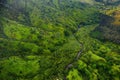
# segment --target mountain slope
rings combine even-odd
[[[93,31],[93,36],[100,39],[105,40],[113,41],[114,42],[119,44],[120,42],[120,34],[119,36],[120,32],[120,20],[119,22],[120,18],[120,11],[118,10],[114,10],[114,12],[113,10],[110,14],[109,11],[107,11],[109,14],[102,16],[104,18],[102,18],[99,26]],[[96,34],[95,36],[94,34],[95,32]],[[100,36],[102,37],[99,37]]]
[[[119,75],[120,71],[119,69],[120,57],[119,52],[120,54],[120,45],[112,43],[107,41],[103,42],[98,39],[91,37],[90,33],[98,26],[100,19],[101,15],[103,15],[100,10],[105,8],[98,9],[99,5],[93,0],[6,0],[6,2],[0,5],[0,10],[1,8],[0,15],[0,80],[61,80],[65,79],[72,80],[111,80],[109,79],[115,80],[119,80]],[[106,17],[102,16],[111,22],[111,16]],[[108,23],[104,25],[110,25]]]
[[[10,79],[8,80],[19,79],[24,79],[31,80],[29,79],[42,80],[50,80],[58,78],[63,78],[64,71],[64,67],[70,62],[71,62],[76,55],[79,50],[80,46],[76,40],[73,35],[77,30],[79,25],[82,24],[82,25],[89,24],[97,22],[97,20],[94,20],[94,14],[98,12],[97,11],[95,7],[91,8],[88,7],[92,6],[87,4],[87,5],[80,2],[70,2],[70,0],[62,0],[60,3],[54,0],[50,1],[51,0],[28,0],[30,1],[22,0],[7,0],[7,4],[3,4],[3,9],[1,12],[1,19],[0,21],[2,29],[1,28],[0,43],[0,61],[0,71],[1,71],[0,75],[0,79],[3,80]],[[33,70],[30,70],[33,64],[37,66],[32,69]],[[16,68],[13,67],[16,66]]]

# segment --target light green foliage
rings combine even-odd
[[[82,62],[84,61],[79,60],[78,63],[78,69],[83,69],[87,67],[86,63]]]
[[[80,28],[78,32],[76,34],[77,38],[78,36],[79,41],[81,41],[84,45],[83,44],[84,48],[84,52],[85,51],[83,54],[83,55],[77,63],[77,67],[74,68],[78,70],[79,70],[79,74],[82,74],[82,78],[84,79],[91,80],[97,80],[99,79],[104,80],[108,78],[110,79],[112,78],[114,80],[119,80],[119,78],[117,74],[119,74],[119,65],[116,65],[120,63],[119,58],[119,45],[116,45],[112,43],[108,42],[104,43],[104,44],[98,40],[97,40],[93,38],[89,35],[90,31],[91,31],[95,28],[94,25],[92,26],[88,26]],[[108,75],[112,75],[111,77]],[[112,67],[109,66],[113,65],[112,66]],[[85,77],[88,76],[87,78]],[[114,74],[116,75],[113,75]]]
[[[27,54],[37,53],[39,49],[39,46],[36,45],[31,43],[27,43],[21,42],[19,46],[24,50],[22,51],[28,51],[31,52]]]
[[[114,52],[110,52],[106,54],[106,56],[108,59],[112,59],[116,62],[113,63],[119,62],[120,61],[119,57],[120,59],[120,55],[117,54],[119,53]],[[111,56],[113,57],[110,57]]]
[[[92,6],[85,3],[93,3],[89,0],[61,0],[47,0],[9,0],[8,3],[13,7],[18,10],[13,10],[9,9],[2,12],[7,16],[0,16],[1,20],[0,21],[0,73],[0,80],[58,80],[62,80],[65,74],[68,80],[119,80],[119,75],[118,77],[119,72],[120,54],[119,56],[120,50],[120,46],[109,42],[102,42],[96,39],[92,38],[90,33],[98,26],[99,16],[99,12],[96,6]],[[78,60],[75,59],[80,50],[83,50]],[[70,62],[73,66],[66,70],[65,68]],[[96,31],[96,33],[92,35],[100,35]],[[25,5],[24,1],[27,1],[26,5]]]
[[[81,76],[79,75],[77,70],[76,69],[72,69],[74,70],[70,71],[68,77],[67,75],[68,80],[83,80]]]
[[[87,52],[89,53],[85,54],[90,57],[88,59],[93,62],[93,61],[97,61],[95,62],[100,61],[106,62],[107,61],[103,58],[95,54],[90,51]]]
[[[4,79],[3,80],[7,79],[11,80],[17,78],[15,79],[19,79],[21,77],[25,77],[26,75],[26,77],[31,75],[31,76],[36,74],[39,69],[39,64],[37,59],[33,60],[26,61],[16,56],[12,56],[14,57],[11,57],[7,60],[5,60],[1,62],[0,61],[1,67],[3,67],[0,74],[0,79]],[[14,77],[15,76],[17,77]]]
[[[112,75],[113,75],[113,79],[115,80],[119,80],[120,78],[120,76],[117,74],[120,74],[120,65],[118,65],[114,64],[111,68],[112,69],[108,72]]]
[[[96,70],[95,68],[91,74],[90,79],[91,80],[98,80],[98,74],[99,76],[98,71],[97,68]]]
[[[30,34],[30,29],[26,27],[23,25],[19,24],[15,22],[11,22],[10,20],[10,23],[6,24],[4,28],[4,32],[9,38],[13,39],[22,40],[23,38],[23,40],[28,38],[28,37]]]
[[[118,65],[114,64],[111,68],[110,73],[114,74],[112,75],[120,74],[120,65]]]
[[[107,53],[111,51],[110,49],[105,46],[100,46],[99,52],[100,51],[103,53]]]

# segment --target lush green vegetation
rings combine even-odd
[[[99,11],[97,5],[93,6],[94,1],[84,0],[78,1],[80,0],[66,0],[62,1],[58,0],[28,0],[30,1],[24,0],[5,0],[6,5],[0,4],[0,62],[0,80],[62,80],[65,78],[68,80],[119,80],[120,78],[119,73],[120,75],[120,45],[107,41],[103,42],[93,37],[94,36],[102,36],[102,34],[94,30],[98,27],[100,20],[100,16],[104,14]],[[81,49],[82,51],[81,56],[77,56]],[[66,67],[71,64],[68,69]],[[75,58],[78,57],[78,60]]]
[[[72,70],[70,70],[68,77],[69,80],[71,80],[71,79],[72,78],[72,80],[99,80],[99,79],[102,80],[111,80],[109,79],[115,80],[119,80],[120,78],[118,74],[120,73],[119,65],[120,59],[119,61],[120,55],[119,56],[120,46],[109,42],[104,42],[104,43],[98,40],[91,37],[90,37],[89,33],[98,25],[90,25],[92,26],[87,26],[80,28],[80,29],[76,34],[77,37],[78,35],[78,39],[83,42],[84,46],[84,52],[81,58],[75,63],[77,65],[73,67]],[[76,75],[79,75],[78,79],[77,79]],[[83,79],[79,79],[80,76]],[[73,75],[70,74],[75,74]],[[70,77],[71,76],[72,76],[74,77]],[[113,68],[114,66],[114,70]],[[77,69],[77,73],[76,71]],[[114,74],[116,75],[113,75]],[[87,76],[89,77],[86,77]]]

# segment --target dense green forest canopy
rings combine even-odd
[[[119,0],[0,0],[0,80],[120,80],[120,43],[120,21],[119,23],[120,17]]]

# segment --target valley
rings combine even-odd
[[[0,80],[119,80],[120,78],[119,73],[120,75],[120,15],[119,0],[114,0],[116,1],[110,0],[1,0],[0,3]]]

